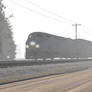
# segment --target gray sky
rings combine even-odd
[[[82,38],[84,39],[91,40],[92,41],[92,21],[92,15],[91,11],[92,7],[92,0],[4,0],[3,2],[7,9],[5,9],[6,14],[7,18],[10,14],[13,14],[14,17],[10,19],[10,22],[13,27],[14,39],[17,45],[18,45],[17,50],[17,58],[24,58],[25,48],[25,43],[29,34],[29,33],[37,31],[50,33],[53,34],[69,38],[75,38],[75,29],[72,25],[72,24],[77,23],[82,24],[82,25],[78,27],[78,38]]]

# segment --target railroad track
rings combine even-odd
[[[19,66],[27,66],[38,65],[51,64],[64,63],[69,63],[73,62],[71,63],[75,62],[79,62],[88,61],[92,61],[92,59],[71,59],[67,60],[69,59],[61,60],[63,59],[57,60],[46,60],[42,59],[44,60],[36,59],[26,59],[24,60],[10,60],[4,61],[0,61],[0,68],[10,67]]]

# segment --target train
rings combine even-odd
[[[58,58],[56,57],[61,58],[91,58],[92,56],[92,42],[87,40],[81,39],[74,39],[62,37],[50,34],[43,32],[33,32],[29,34],[25,45],[25,59],[31,59],[44,58],[42,59],[51,58]]]

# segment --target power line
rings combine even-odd
[[[36,7],[37,7],[42,10],[48,13],[58,17],[71,22],[72,23],[74,23],[74,21],[67,18],[63,17],[62,16],[55,13],[44,8],[43,8],[39,5],[33,2],[28,0],[23,0],[35,6]]]
[[[39,14],[44,17],[57,21],[63,23],[71,24],[73,23],[68,23],[60,20],[56,18],[51,17],[42,13],[42,12],[37,11],[24,6],[24,5],[18,3],[13,0],[10,0],[12,3],[26,9],[32,12]]]
[[[61,23],[62,23],[73,24],[71,23],[65,22],[60,20],[56,18],[54,18],[44,14],[41,12],[31,9],[23,5],[18,3],[13,0],[9,0],[14,4],[17,5],[30,11],[31,12],[37,13],[38,14],[44,17],[51,19],[55,21],[57,21]],[[50,11],[45,9],[34,3],[30,1],[27,1],[30,3],[43,10],[47,12],[56,16],[64,19],[65,20],[71,21],[72,22],[76,24],[77,23],[72,20],[70,20],[61,16]],[[82,26],[87,28],[89,31],[89,28],[82,24]],[[75,37],[77,40],[77,31],[75,33],[76,37]],[[77,26],[75,27],[76,29],[77,30]],[[24,1],[25,1],[26,0],[24,0]]]

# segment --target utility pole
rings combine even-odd
[[[76,23],[71,26],[75,26],[75,39],[79,38],[78,37],[77,30],[79,25],[80,26],[82,24],[78,24]]]
[[[76,23],[71,26],[75,26],[75,37],[76,41],[78,37],[77,31],[79,30],[77,30],[79,25],[80,26],[82,24],[78,24]],[[75,47],[76,51],[75,54],[76,60],[79,56],[78,55],[78,44],[76,48]]]

